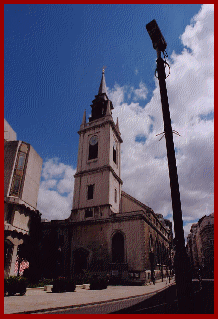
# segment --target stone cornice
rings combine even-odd
[[[112,172],[113,176],[118,180],[121,185],[123,184],[123,182],[110,165],[104,165],[104,166],[97,168],[95,168],[87,170],[81,171],[75,174],[74,177],[76,177],[92,174],[104,171],[108,171]]]
[[[110,207],[113,205],[109,204],[102,204],[100,205],[87,206],[81,207],[80,206],[79,210],[83,210],[88,208],[92,208],[93,210],[93,208],[104,207]],[[72,208],[71,213],[74,211],[78,211],[78,209],[73,209]],[[70,220],[70,217],[69,218]]]
[[[102,121],[102,118],[86,124],[82,126],[78,132],[79,136],[80,135],[85,132],[93,129],[94,128],[101,127],[108,123],[111,124],[112,127],[114,131],[116,136],[120,143],[124,142],[123,141],[121,137],[121,135],[119,131],[118,131],[116,126],[112,118],[112,116],[105,116]]]
[[[156,227],[147,217],[145,212],[138,210],[140,211],[136,211],[127,213],[121,213],[113,214],[111,217],[107,218],[101,218],[97,219],[95,218],[86,220],[78,221],[73,221],[69,218],[65,220],[56,221],[51,223],[50,222],[51,227],[65,227],[70,228],[74,226],[90,225],[99,224],[113,223],[126,221],[131,220],[142,220],[144,221],[150,226],[166,241],[170,244],[172,238],[168,238],[162,234],[160,230],[156,228]]]

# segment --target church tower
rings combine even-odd
[[[102,72],[102,77],[98,93],[92,102],[91,109],[91,115],[88,122],[86,122],[86,112],[84,112],[83,119],[78,134],[80,135],[79,142],[77,169],[75,177],[73,207],[70,219],[75,222],[90,219],[108,218],[112,215],[120,212],[121,189],[122,181],[120,177],[120,148],[122,141],[117,118],[117,123],[115,124],[112,117],[113,104],[108,98],[107,94],[104,70]]]

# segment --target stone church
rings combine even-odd
[[[113,277],[144,284],[155,272],[156,278],[165,272],[171,265],[172,224],[161,215],[155,214],[153,210],[128,194],[122,191],[121,166],[121,146],[123,142],[117,119],[116,125],[112,117],[113,103],[109,99],[107,94],[104,69],[98,93],[92,102],[91,109],[91,115],[88,122],[86,122],[86,112],[83,117],[79,132],[79,144],[77,168],[75,176],[73,206],[70,217],[65,220],[44,221],[42,241],[43,262],[45,270],[44,276],[51,274],[59,276],[72,276],[85,271],[109,274]]]

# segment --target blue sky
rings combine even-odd
[[[149,168],[148,176],[154,169],[155,160],[165,161],[157,164],[156,174],[166,164],[164,138],[159,143],[154,134],[161,132],[161,107],[148,111],[158,95],[157,83],[154,77],[156,54],[144,25],[155,18],[168,44],[167,49],[172,74],[169,78],[169,100],[172,107],[172,122],[178,125],[174,129],[182,131],[188,125],[190,133],[177,145],[178,171],[181,166],[181,176],[185,175],[183,161],[189,146],[193,141],[193,131],[203,135],[202,140],[210,139],[213,132],[213,110],[211,94],[212,87],[211,76],[207,78],[208,90],[202,97],[203,75],[201,83],[195,83],[199,90],[195,90],[188,94],[187,81],[182,82],[182,74],[192,80],[200,72],[197,64],[207,66],[208,54],[203,47],[201,54],[197,51],[198,45],[197,41],[207,41],[212,31],[212,26],[206,28],[206,39],[203,31],[198,28],[209,20],[213,7],[203,7],[199,4],[82,4],[5,4],[4,8],[5,100],[4,117],[16,132],[18,139],[30,143],[42,158],[44,162],[39,201],[39,206],[43,213],[43,217],[51,219],[68,217],[72,203],[73,173],[76,169],[79,134],[77,134],[85,108],[90,115],[90,105],[98,91],[101,77],[102,67],[106,66],[105,76],[110,98],[115,106],[114,115],[119,117],[124,144],[131,140],[131,152],[124,145],[122,154],[124,189],[140,200],[150,205],[156,212],[161,213],[161,209],[155,202],[151,194],[155,191],[159,194],[164,216],[171,216],[169,184],[164,190],[150,179],[140,185],[143,191],[136,191],[137,186],[134,178],[137,174],[141,175],[141,169],[146,172],[142,159],[151,154],[145,165]],[[213,181],[211,176],[209,194],[197,186],[201,177],[196,175],[192,188],[193,196],[185,195],[185,223],[190,223],[207,213],[212,213],[213,200],[211,195]],[[194,97],[200,103],[193,108],[200,111],[194,114],[192,109],[182,115],[176,116],[174,105],[179,104],[187,93],[186,101]],[[143,109],[145,113],[144,129],[134,131],[131,136],[126,129],[131,110],[135,119],[134,126],[138,124],[137,115]],[[49,209],[51,195],[67,209],[63,212]],[[212,158],[205,157],[202,171],[213,171]],[[202,196],[209,197],[206,205],[202,200]],[[155,153],[157,146],[162,145],[160,150]],[[197,165],[194,161],[195,155],[193,155],[193,168]],[[132,164],[135,169],[131,174]],[[206,101],[209,95],[211,101]],[[168,172],[166,166],[166,181]]]

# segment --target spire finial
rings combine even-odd
[[[104,73],[105,71],[106,66],[104,66],[102,70],[102,77],[100,85],[98,94],[102,94],[103,93],[107,94],[106,86],[105,77]]]
[[[105,72],[106,66],[103,66],[102,70],[102,74],[106,73]]]

